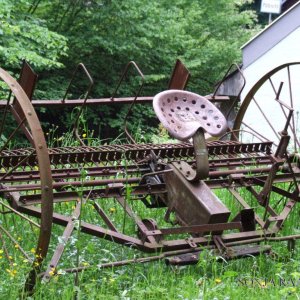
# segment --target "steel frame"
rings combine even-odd
[[[140,88],[134,98],[87,99],[93,81],[84,66],[83,69],[91,80],[85,100],[64,100],[31,101],[18,83],[4,70],[0,69],[0,76],[8,85],[15,97],[14,100],[0,101],[0,107],[6,112],[11,111],[17,121],[17,130],[22,129],[31,143],[32,148],[7,149],[6,145],[2,146],[0,152],[0,196],[8,202],[0,201],[3,208],[0,214],[14,213],[31,222],[31,216],[42,220],[37,225],[40,230],[36,251],[37,255],[26,284],[27,291],[33,289],[37,275],[41,270],[41,264],[47,254],[51,233],[52,222],[64,227],[63,242],[58,243],[52,257],[48,259],[47,266],[40,275],[47,282],[51,277],[51,272],[56,271],[68,240],[76,229],[75,222],[80,216],[81,206],[88,202],[92,204],[95,213],[104,225],[100,225],[82,220],[80,228],[81,232],[149,253],[162,253],[158,255],[139,259],[109,263],[101,266],[108,267],[167,258],[168,264],[196,263],[198,258],[197,253],[204,248],[213,249],[227,259],[270,251],[269,247],[262,248],[244,245],[269,241],[298,239],[298,235],[283,237],[275,237],[299,199],[300,173],[299,158],[286,155],[289,138],[287,130],[293,117],[288,117],[276,153],[272,151],[273,142],[269,141],[246,143],[238,141],[239,131],[247,103],[242,108],[232,132],[227,134],[232,138],[207,142],[207,149],[209,157],[209,176],[204,180],[206,195],[205,199],[201,198],[204,192],[203,188],[194,183],[185,183],[171,166],[181,161],[187,162],[191,168],[195,168],[194,147],[189,142],[162,144],[136,144],[124,127],[131,144],[109,145],[94,147],[83,145],[76,147],[47,148],[43,132],[33,106],[71,105],[108,104],[120,103],[131,104],[128,115],[133,104],[138,102],[143,103],[152,101],[152,97],[139,97]],[[213,203],[213,207],[204,213],[211,220],[219,209],[210,191],[224,189],[231,194],[239,210],[231,220],[222,218],[196,223],[190,223],[188,218],[196,198],[202,205],[205,201]],[[113,200],[123,209],[125,214],[133,221],[138,230],[138,235],[126,234],[113,221],[99,203]],[[160,227],[154,220],[141,218],[135,211],[133,205],[138,202],[150,209],[164,209],[166,221],[172,222],[170,214],[175,213],[177,220],[168,227]],[[52,208],[64,202],[72,202],[75,207],[70,215],[65,215]],[[255,201],[261,212],[255,212],[240,190],[245,190]],[[174,191],[175,195],[185,187],[184,197],[189,200],[185,202],[169,193],[175,185],[178,190]],[[286,203],[279,209],[271,198],[275,195],[286,198]],[[122,79],[131,65],[143,79],[143,74],[134,62],[129,62],[123,74]],[[228,97],[214,94],[207,98],[216,101],[228,101]],[[79,272],[90,267],[67,268],[65,272]],[[82,189],[81,196],[69,187]],[[188,196],[188,191],[195,189],[196,196]],[[199,219],[204,211],[200,209],[195,212]],[[86,171],[82,181],[82,169]],[[255,92],[261,82],[254,86]],[[128,200],[128,187],[131,191]],[[29,86],[34,83],[26,81]]]

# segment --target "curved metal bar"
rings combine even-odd
[[[291,65],[295,65],[300,64],[300,62],[291,62],[293,63],[288,63],[280,65],[264,75],[261,79],[259,79],[246,96],[240,108],[234,123],[233,130],[236,130],[240,128],[243,119],[246,111],[253,97],[266,80],[277,72],[286,67]]]
[[[296,128],[294,122],[294,116],[293,112],[294,112],[293,106],[292,93],[289,66],[287,66],[288,72],[289,89],[290,101],[290,105],[287,105],[279,99],[282,89],[284,83],[282,82],[281,82],[277,91],[276,90],[271,78],[269,78],[269,81],[275,94],[275,101],[279,103],[280,105],[281,110],[286,120],[287,120],[285,128],[283,131],[287,133],[287,130],[289,126],[291,130],[293,135],[294,141],[294,149],[296,149],[297,145],[300,147],[300,143],[297,139],[296,132]],[[289,115],[287,115],[287,114],[283,107],[284,107],[290,111]],[[292,122],[290,122],[290,118],[289,116],[291,113],[292,110],[292,116],[291,114]]]
[[[130,61],[126,66],[120,79],[115,90],[114,91],[110,99],[113,101],[118,90],[120,86],[128,72],[129,68],[131,65],[136,69],[138,73],[141,77],[144,82],[144,76],[137,64],[133,61]]]
[[[287,68],[288,78],[289,87],[290,101],[290,107],[294,107],[293,100],[293,95],[292,90],[290,70],[290,69],[289,65]],[[292,117],[292,122],[291,124],[292,128],[296,129],[295,118],[294,113]],[[295,130],[293,131],[294,137],[294,147],[296,150],[297,144],[296,140],[297,142],[296,134]],[[300,143],[298,143],[299,148],[300,147]]]
[[[192,179],[192,181],[195,181],[207,178],[209,173],[209,168],[208,153],[206,144],[205,140],[204,131],[202,128],[199,128],[193,137],[193,141],[194,149],[196,164],[196,174],[195,178]]]
[[[62,103],[65,103],[66,98],[76,74],[77,74],[78,71],[80,67],[81,68],[88,79],[89,83],[89,85],[85,94],[85,97],[82,103],[79,111],[74,122],[74,125],[73,130],[74,134],[79,141],[82,146],[85,146],[85,144],[83,140],[81,138],[78,132],[78,122],[81,115],[85,106],[86,102],[94,84],[94,82],[90,74],[87,69],[83,63],[79,63],[74,71],[72,75],[72,77],[68,86],[65,94],[62,100]]]
[[[125,133],[128,138],[132,143],[136,144],[136,142],[132,136],[129,132],[127,126],[128,117],[135,103],[143,88],[145,79],[143,74],[138,66],[134,61],[130,61],[126,66],[120,79],[117,86],[110,99],[113,101],[116,94],[120,86],[128,72],[130,66],[133,66],[142,79],[142,81],[136,93],[132,102],[131,103],[124,120],[124,129]]]
[[[33,138],[33,146],[36,152],[40,175],[41,195],[42,200],[40,229],[36,251],[36,257],[26,283],[26,289],[31,291],[34,287],[37,273],[41,268],[41,264],[47,254],[51,235],[52,226],[53,204],[53,197],[52,180],[49,155],[44,135],[39,121],[35,111],[28,97],[17,81],[8,73],[0,67],[0,78],[8,85],[15,97],[23,113],[26,118],[27,124]]]
[[[230,65],[230,66],[224,75],[222,79],[223,80],[220,80],[217,86],[214,91],[213,95],[212,96],[212,102],[215,97],[217,93],[217,92],[221,85],[226,79],[230,72],[231,72],[234,66],[236,69],[240,74],[243,80],[243,83],[239,91],[228,110],[225,117],[227,119],[234,108],[236,104],[240,98],[240,96],[246,84],[246,80],[243,73],[238,64],[234,63]]]
[[[92,78],[87,69],[83,63],[79,63],[76,67],[72,75],[70,82],[68,86],[65,94],[62,100],[62,103],[64,103],[67,97],[67,95],[69,91],[76,74],[77,74],[79,68],[81,68],[87,77],[90,83],[90,84],[87,90],[83,105],[84,105],[90,92],[92,87],[94,84],[94,82]]]
[[[258,80],[248,93],[244,99],[239,110],[237,115],[233,126],[233,130],[238,130],[240,129],[243,122],[243,119],[248,108],[252,100],[256,93],[267,80],[273,75],[277,72],[285,68],[288,68],[293,65],[300,65],[300,62],[289,62],[291,63],[287,63],[280,65],[267,73],[260,79]],[[278,100],[279,99],[274,99],[281,104]],[[279,92],[275,92],[276,96],[280,91]],[[289,109],[291,108],[286,107]],[[287,106],[286,103],[285,106]]]

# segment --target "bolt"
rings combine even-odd
[[[27,112],[30,117],[32,114],[32,113],[33,112],[29,111]]]
[[[41,149],[44,147],[40,144],[38,144],[38,148]]]

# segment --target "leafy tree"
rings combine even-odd
[[[165,83],[156,84],[159,80],[163,79],[167,80],[176,58],[181,58],[189,68],[193,76],[193,90],[200,93],[206,93],[211,91],[212,86],[222,75],[230,63],[239,59],[240,55],[239,47],[249,38],[255,28],[256,17],[254,12],[249,10],[241,11],[247,1],[229,0],[219,0],[215,1],[207,0],[176,0],[172,1],[162,0],[147,1],[143,0],[108,0],[100,1],[71,0],[67,1],[54,1],[39,5],[38,13],[41,17],[47,19],[47,23],[50,28],[66,36],[69,42],[69,55],[64,61],[67,67],[74,66],[77,62],[82,61],[88,66],[97,82],[96,95],[101,96],[110,94],[112,87],[116,84],[120,71],[129,60],[135,60],[147,76],[148,82],[156,85],[148,88],[147,92],[152,93],[163,88]]]
[[[1,58],[15,64],[18,59],[25,57],[34,62],[36,66],[60,67],[62,63],[66,67],[55,71],[42,71],[37,97],[47,99],[61,97],[76,64],[80,62],[85,63],[96,83],[92,96],[97,98],[110,96],[115,88],[122,70],[128,61],[134,60],[146,76],[146,84],[143,94],[152,95],[166,88],[171,71],[176,59],[180,58],[187,66],[191,72],[192,78],[188,88],[200,94],[206,94],[212,91],[214,83],[220,79],[229,65],[240,58],[240,47],[250,36],[256,28],[256,16],[253,11],[244,9],[251,0],[172,0],[155,0],[151,1],[141,0],[55,0],[51,1],[33,0],[12,1],[0,0],[5,4],[1,9],[5,22],[18,28],[14,33],[6,29],[5,54],[1,54]],[[128,107],[114,109],[106,107],[90,110],[87,115],[87,120],[107,129],[121,124]],[[134,117],[140,121],[134,128],[139,128],[141,123],[148,124],[153,109],[141,109],[136,107]],[[120,88],[119,95],[132,95],[138,80],[135,73],[131,73],[131,80]],[[83,90],[84,82],[78,81],[79,90]],[[60,114],[63,121],[67,119],[64,114]],[[73,97],[79,97],[74,92]]]
[[[59,60],[59,59],[67,53],[67,39],[61,35],[48,29],[44,20],[38,18],[34,15],[28,13],[29,2],[24,0],[0,0],[0,63],[2,67],[13,69],[18,68],[22,59],[25,59],[38,69],[50,69],[64,66]]]

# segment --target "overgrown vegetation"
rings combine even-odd
[[[255,12],[244,9],[251,1],[229,0],[176,0],[172,1],[160,0],[151,1],[139,0],[88,0],[49,1],[37,0],[0,0],[1,25],[0,30],[0,65],[16,75],[22,58],[28,60],[41,76],[35,98],[51,99],[62,98],[72,71],[79,62],[85,63],[97,84],[90,97],[106,97],[112,94],[123,68],[130,59],[136,61],[146,76],[146,84],[143,95],[152,95],[165,88],[176,58],[181,58],[193,74],[189,89],[201,94],[211,92],[214,84],[232,62],[239,60],[240,53],[239,48],[257,28]],[[167,267],[163,261],[144,264],[133,264],[125,267],[104,269],[96,266],[81,273],[75,285],[74,276],[59,270],[68,266],[86,266],[124,259],[136,259],[144,254],[100,239],[75,234],[70,240],[59,269],[52,272],[52,278],[49,284],[39,283],[32,299],[72,299],[76,296],[80,299],[259,299],[299,299],[300,257],[299,250],[288,251],[285,242],[275,244],[271,256],[248,257],[242,260],[217,262],[217,258],[211,251],[205,250],[200,254],[200,260],[197,266]],[[35,254],[35,229],[17,216],[7,213],[1,221],[13,233],[17,243],[8,245],[8,254],[0,247],[0,288],[1,298],[14,299],[25,297],[22,291],[26,275],[31,265],[29,261]],[[105,144],[112,132],[118,133],[122,126],[127,107],[87,109],[82,117],[82,136],[89,145]],[[39,113],[46,130],[49,146],[75,146],[71,133],[64,133],[70,127],[76,112],[40,109]],[[166,137],[164,130],[159,130],[160,135],[154,135],[154,130],[148,128],[152,109],[136,106],[130,121],[130,129],[140,141],[158,141]],[[113,198],[103,204],[111,219],[123,226],[122,230],[132,234],[136,229],[133,224],[125,220],[124,213]],[[297,206],[283,228],[285,234],[299,233],[299,207]],[[70,215],[78,201],[55,204],[56,211]],[[138,79],[131,73],[130,84],[122,86],[119,95],[132,95]],[[50,254],[58,242],[62,242],[62,228],[54,225]],[[91,203],[87,202],[82,208],[83,217],[97,223]],[[85,82],[78,79],[76,88],[69,97],[77,97],[83,94]],[[19,254],[18,242],[26,245],[26,250],[31,254],[28,260]],[[231,198],[221,190],[217,194],[230,208]],[[165,225],[162,211],[154,210],[150,214]],[[134,203],[134,209],[143,216],[147,214],[144,207]],[[81,173],[82,180],[86,180],[84,166]],[[81,202],[82,191],[77,190]]]
[[[128,259],[137,259],[146,255],[131,248],[79,233],[75,231],[72,237],[66,244],[65,252],[57,270],[50,271],[51,281],[47,283],[39,283],[32,299],[110,299],[244,299],[247,293],[247,299],[260,299],[264,297],[268,299],[299,299],[300,293],[299,287],[300,279],[299,246],[292,251],[288,250],[286,242],[274,243],[272,252],[269,256],[262,254],[256,257],[251,256],[238,260],[228,261],[218,256],[210,250],[203,250],[199,256],[199,263],[194,266],[188,266],[176,267],[166,266],[163,260],[144,264],[136,263],[122,267],[106,268],[101,268],[101,264]],[[0,249],[0,268],[3,270],[0,275],[1,283],[0,287],[1,297],[8,299],[21,299],[25,297],[22,289],[26,275],[31,265],[28,259],[21,255],[17,243],[21,244],[29,253],[32,259],[35,255],[35,229],[27,222],[13,214],[7,214],[2,219],[5,228],[10,230],[17,242],[6,244],[6,249],[10,252],[7,260],[5,250]],[[127,234],[134,234],[136,229],[129,217],[124,218],[125,213],[115,199],[97,199],[96,202],[100,204],[115,224],[119,224],[118,229]],[[153,217],[163,226],[171,226],[163,221],[164,209],[146,209],[142,203],[128,199],[129,203],[141,217]],[[285,223],[284,234],[294,234],[299,233],[299,206],[298,205]],[[82,220],[101,224],[101,220],[92,206],[93,201],[86,201],[81,208]],[[57,243],[64,242],[62,237],[63,227],[54,224],[49,260]],[[61,212],[70,216],[78,202],[74,201],[54,204],[56,212]],[[79,266],[84,267],[94,266],[80,273],[76,285],[74,279],[76,274],[68,274],[62,269]],[[216,191],[218,195],[230,208],[234,202],[225,189]],[[86,177],[86,172],[82,168],[81,175],[81,181],[93,179]],[[82,194],[82,186],[75,190],[78,192],[79,201],[83,201]],[[78,228],[80,220],[75,220],[78,224],[74,227]],[[271,201],[279,201],[273,196]]]
[[[188,88],[199,94],[206,94],[212,92],[215,82],[219,80],[232,62],[240,62],[240,47],[257,29],[255,12],[247,9],[247,4],[253,1],[226,0],[210,1],[186,0],[162,1],[128,0],[124,1],[112,0],[41,1],[37,0],[1,0],[0,11],[2,17],[0,58],[1,67],[17,72],[21,59],[27,59],[40,75],[39,82],[34,98],[41,99],[55,99],[62,98],[73,71],[79,62],[84,62],[95,81],[95,86],[90,97],[99,98],[111,95],[127,62],[133,60],[137,63],[146,77],[146,83],[143,91],[143,95],[152,95],[166,88],[175,60],[179,57],[193,74]],[[115,132],[124,118],[128,107],[106,108],[89,109],[87,115],[89,127],[95,130],[99,138],[106,138],[112,127]],[[137,107],[131,120],[139,118],[141,124],[133,124],[132,130],[142,126],[157,125],[152,118],[152,108],[142,110]],[[131,84],[123,84],[117,96],[130,96],[134,94],[135,86]],[[47,125],[51,124],[52,119],[57,119],[57,112],[49,111],[42,111],[41,119]],[[86,85],[84,81],[79,80],[71,98],[79,97]],[[69,122],[67,114],[60,111],[59,115],[62,126]],[[133,79],[137,74],[129,74]]]

